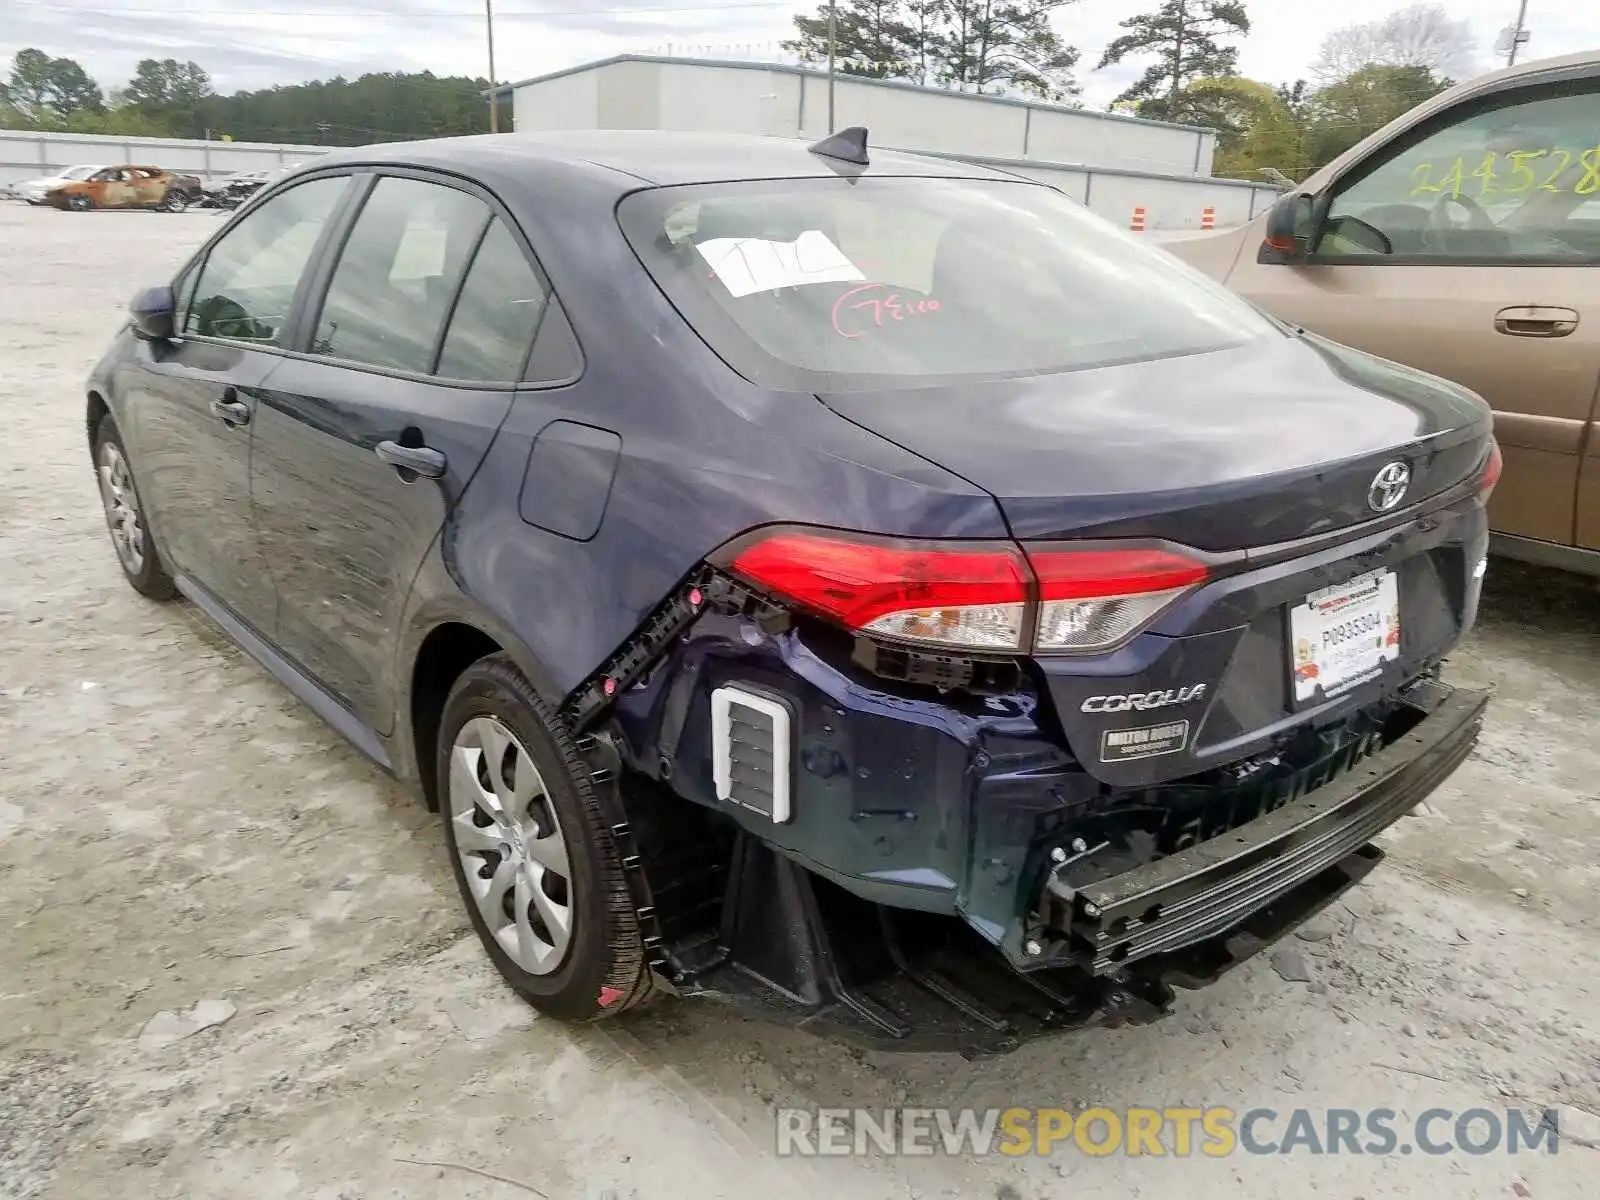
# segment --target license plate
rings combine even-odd
[[[1397,578],[1391,571],[1381,570],[1309,594],[1304,603],[1291,609],[1290,635],[1295,702],[1334,698],[1378,676],[1384,663],[1398,658],[1400,650],[1400,611]]]

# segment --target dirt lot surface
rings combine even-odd
[[[1194,1105],[1395,1108],[1406,1122],[1428,1108],[1560,1107],[1578,1138],[1600,1142],[1600,855],[1600,601],[1589,585],[1496,563],[1481,625],[1450,666],[1453,679],[1500,689],[1480,750],[1420,813],[1387,834],[1388,864],[1276,957],[1263,954],[1153,1027],[1061,1037],[995,1060],[862,1054],[799,1033],[747,1023],[707,1006],[675,1003],[610,1026],[575,1030],[538,1018],[500,986],[459,909],[435,819],[341,742],[189,606],[146,603],[122,583],[97,504],[83,433],[83,382],[136,285],[163,280],[217,223],[214,215],[70,214],[0,204],[0,417],[0,1065],[0,1197],[509,1198],[916,1198],[1217,1197],[1571,1197],[1600,1195],[1600,1149],[1567,1140],[1556,1155],[1090,1157],[1068,1147],[1049,1157],[777,1159],[773,1110],[780,1106]],[[231,1018],[176,1041],[141,1034],[155,1015],[201,1004],[200,1016]]]

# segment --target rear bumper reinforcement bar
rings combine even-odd
[[[1136,960],[1190,946],[1236,926],[1276,898],[1352,854],[1432,792],[1470,754],[1481,726],[1488,693],[1456,689],[1405,735],[1319,789],[1231,831],[1125,873],[1074,888],[1053,872],[1045,887],[1043,913],[1052,933],[1069,939],[1069,955],[1098,975],[1112,975]]]

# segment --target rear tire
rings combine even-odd
[[[118,561],[129,584],[142,595],[153,600],[164,601],[175,598],[179,593],[157,550],[147,515],[140,501],[129,460],[113,418],[108,413],[96,427],[93,445],[93,459],[105,516]]]
[[[583,1022],[616,1015],[642,1002],[652,992],[652,978],[622,865],[585,764],[567,730],[508,657],[498,653],[474,663],[457,679],[446,701],[439,731],[437,784],[452,869],[472,923],[488,955],[504,979],[537,1009],[560,1019]]]

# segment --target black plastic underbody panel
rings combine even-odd
[[[1115,974],[1131,962],[1188,946],[1229,929],[1272,900],[1348,856],[1422,800],[1466,758],[1475,743],[1488,695],[1457,689],[1407,734],[1333,781],[1226,834],[1132,870],[1076,888],[1053,876],[1046,888],[1046,907],[1052,932],[1064,935],[1095,975]]]

